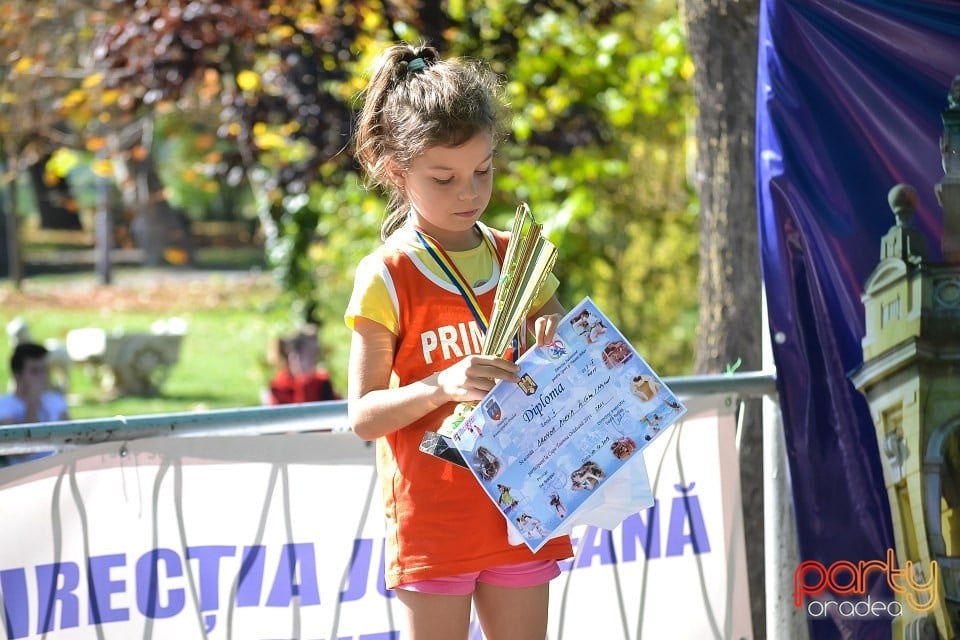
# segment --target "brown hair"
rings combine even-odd
[[[398,44],[390,47],[379,57],[363,95],[363,105],[359,114],[355,138],[355,156],[367,175],[368,183],[383,188],[389,195],[388,212],[381,228],[381,237],[385,239],[403,224],[408,206],[406,195],[390,178],[390,162],[405,170],[416,156],[433,146],[460,146],[482,131],[491,133],[495,143],[503,138],[506,109],[501,100],[502,83],[498,77],[481,62],[462,58],[441,59],[437,50],[425,44],[416,45]]]

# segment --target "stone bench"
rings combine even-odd
[[[82,328],[69,331],[66,337],[66,350],[72,362],[83,365],[104,391],[120,395],[149,396],[158,394],[167,379],[171,370],[179,360],[182,342],[187,332],[186,322],[178,317],[155,322],[148,332],[107,331],[100,328]]]

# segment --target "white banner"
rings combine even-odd
[[[0,639],[99,640],[159,639],[316,640],[400,640],[403,615],[382,580],[382,523],[371,447],[348,432],[275,436],[147,439],[91,446],[0,471]],[[733,415],[721,409],[722,399],[712,398],[712,408],[691,401],[685,421],[671,428],[644,452],[656,498],[656,506],[628,518],[613,531],[580,526],[572,531],[577,552],[552,584],[549,638],[751,638]]]

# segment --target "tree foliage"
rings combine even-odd
[[[0,180],[0,186],[9,186],[22,170],[33,170],[41,182],[56,191],[61,176],[45,168],[55,149],[61,146],[75,146],[79,144],[70,121],[77,113],[75,99],[89,88],[91,72],[84,64],[93,34],[106,17],[94,9],[81,3],[64,3],[64,7],[56,7],[51,3],[35,3],[22,1],[0,1],[0,160],[5,168]],[[68,209],[75,210],[73,202],[61,201],[61,205]],[[84,118],[89,119],[93,116],[89,112]]]
[[[484,0],[231,0],[125,0],[79,3],[62,20],[84,20],[83,46],[74,56],[83,72],[42,98],[67,118],[77,137],[68,144],[91,153],[108,145],[112,164],[152,159],[158,130],[165,144],[198,147],[192,167],[203,167],[202,175],[165,176],[182,193],[249,186],[268,245],[269,257],[300,318],[326,322],[332,362],[343,362],[346,339],[340,318],[350,290],[353,266],[375,244],[384,201],[364,188],[349,149],[353,121],[370,64],[380,50],[394,41],[428,39],[446,54],[481,57],[505,77],[514,118],[511,138],[498,152],[496,189],[489,222],[503,227],[519,200],[527,200],[560,249],[561,299],[570,306],[587,294],[608,312],[655,366],[670,374],[690,368],[696,312],[696,220],[686,179],[687,113],[691,110],[690,67],[674,4],[661,0]],[[0,7],[25,13],[26,3],[0,1]],[[38,140],[35,128],[23,128],[25,139]],[[147,130],[150,136],[124,134]],[[19,57],[29,57],[20,43]]]

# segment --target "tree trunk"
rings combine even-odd
[[[82,224],[76,208],[76,202],[72,194],[70,186],[65,178],[58,180],[56,184],[50,185],[45,183],[46,165],[51,156],[47,155],[28,167],[28,171],[34,196],[36,201],[40,220],[40,228],[54,230],[82,230]],[[70,209],[71,203],[75,209]]]
[[[3,197],[0,195],[0,278],[6,278],[10,272],[10,267],[9,260],[10,250],[8,246],[8,231],[7,227],[9,222],[7,216],[10,215],[6,210]]]
[[[131,216],[130,232],[136,246],[143,251],[144,264],[154,266],[166,264],[183,265],[192,264],[194,259],[193,240],[187,216],[168,202],[164,194],[164,187],[156,167],[152,152],[153,125],[146,118],[137,126],[114,138],[111,145],[114,158],[113,164],[125,207]],[[141,148],[145,153],[133,154],[130,149]]]
[[[21,289],[23,278],[23,266],[21,256],[18,223],[18,205],[17,182],[14,178],[8,184],[8,206],[4,218],[4,224],[5,250],[4,254],[6,271],[5,275],[12,281],[17,289]],[[17,160],[8,160],[7,167],[17,167]]]
[[[137,247],[143,250],[145,264],[153,266],[165,264],[185,265],[193,263],[193,244],[189,221],[186,215],[172,206],[163,195],[163,187],[151,155],[142,161],[129,164],[133,181],[142,186],[136,190],[141,196],[136,202],[130,230]]]
[[[697,190],[700,200],[700,307],[695,372],[700,373],[719,373],[734,367],[753,372],[762,368],[761,319],[761,285],[755,188],[754,132],[759,0],[684,0],[681,7],[687,36],[687,45],[695,66],[694,89],[697,106]],[[759,400],[747,403],[741,435],[740,458],[744,524],[754,638],[765,638],[765,618],[762,435]]]

